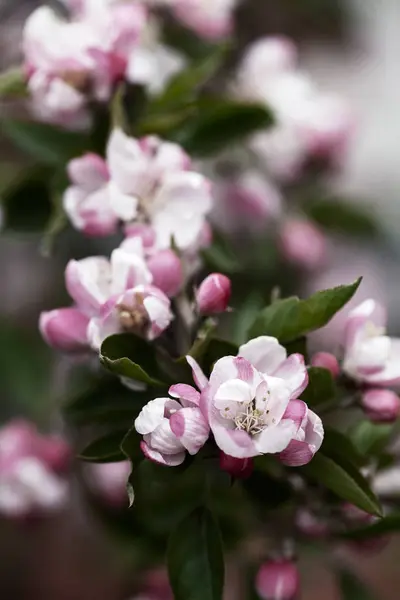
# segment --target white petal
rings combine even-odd
[[[151,433],[144,436],[144,441],[152,448],[163,454],[175,454],[182,451],[184,448],[181,442],[172,431],[168,419],[164,419],[160,425]]]
[[[254,443],[259,453],[263,454],[268,453],[275,453],[283,451],[288,445],[295,434],[296,430],[296,426],[294,422],[289,420],[284,420],[274,427],[268,427],[262,432],[254,437]]]
[[[222,418],[234,419],[238,413],[243,412],[242,403],[247,404],[251,402],[253,398],[251,387],[245,382],[239,379],[234,379],[224,382],[217,390],[214,397],[214,405],[221,413]]]
[[[391,386],[398,386],[400,383],[400,338],[391,338],[390,353],[384,369],[378,373],[372,374],[364,377],[364,380],[371,384]]]
[[[308,374],[304,359],[304,357],[300,354],[292,354],[282,363],[274,373],[274,377],[283,379],[291,394],[291,399],[296,399],[304,390],[307,386],[308,382]]]
[[[100,306],[108,299],[110,292],[109,286],[111,271],[109,261],[103,257],[91,257],[78,261],[72,260],[68,263],[65,274],[67,290],[79,307],[88,314],[96,314],[99,310]]]
[[[157,427],[161,425],[164,419],[164,414],[165,404],[171,399],[167,398],[156,398],[145,405],[138,416],[135,421],[135,428],[138,433],[143,435],[152,433]]]
[[[184,447],[188,450],[189,454],[193,455],[198,452],[208,439],[210,430],[209,426],[201,412],[198,408],[188,407],[180,410],[173,414],[170,419],[170,426],[172,431],[178,438]]]
[[[125,193],[118,187],[114,181],[111,181],[108,185],[108,189],[110,197],[110,201],[112,209],[119,218],[123,221],[131,221],[137,216],[138,199],[136,196]]]
[[[112,276],[111,291],[112,294],[122,293],[126,290],[142,284],[149,284],[152,280],[152,276],[143,258],[139,255],[118,248],[112,252],[111,257]]]
[[[249,361],[257,370],[265,374],[272,375],[279,366],[287,357],[287,353],[284,347],[280,345],[276,338],[267,336],[261,336],[251,340],[244,345],[240,346],[238,355],[243,357]]]
[[[211,395],[213,396],[218,388],[226,381],[238,378],[238,372],[235,360],[236,357],[231,356],[227,356],[218,360],[215,364],[211,373],[209,382],[210,384]]]

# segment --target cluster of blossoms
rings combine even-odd
[[[177,295],[199,265],[199,250],[211,242],[206,216],[212,206],[211,185],[205,177],[191,169],[191,160],[179,146],[153,137],[138,140],[128,137],[119,129],[112,133],[108,146],[106,162],[99,156],[89,154],[70,162],[68,169],[72,185],[65,191],[64,206],[73,224],[79,229],[90,235],[105,235],[115,231],[119,222],[124,222],[126,238],[119,247],[113,251],[109,260],[104,257],[90,257],[79,261],[71,260],[65,271],[66,286],[75,304],[70,308],[60,309],[42,314],[40,324],[43,335],[51,345],[67,351],[79,351],[89,346],[97,350],[106,336],[123,331],[133,332],[149,340],[155,339],[168,327],[173,317],[170,298]],[[205,306],[204,295],[209,296],[207,285],[199,291],[199,301]],[[173,240],[176,250],[170,247]]]
[[[69,446],[59,437],[40,435],[31,424],[21,421],[14,421],[3,427],[0,431],[0,513],[10,518],[19,520],[43,515],[52,512],[60,510],[65,504],[69,496],[68,482],[64,479],[70,463],[71,453]]]
[[[283,463],[292,466],[299,466],[308,463],[323,442],[323,427],[320,419],[299,397],[307,386],[308,378],[303,356],[295,354],[288,357],[285,348],[273,337],[261,336],[241,346],[237,357],[227,356],[217,361],[208,380],[194,359],[188,356],[198,390],[185,384],[176,384],[169,389],[170,398],[158,398],[148,403],[135,421],[136,430],[143,435],[142,449],[145,455],[153,461],[172,466],[181,464],[185,458],[186,451],[193,455],[197,453],[212,434],[217,445],[224,455],[242,460],[268,453],[277,454]],[[237,461],[227,469],[237,471]],[[229,464],[221,460],[221,464]]]
[[[179,20],[202,36],[211,39],[218,39],[229,34],[233,25],[232,16],[235,0],[219,0],[211,4],[206,0],[170,0],[166,1],[128,0],[65,0],[66,15],[44,6],[36,9],[27,21],[24,30],[23,50],[25,59],[25,70],[36,116],[41,119],[73,127],[86,124],[88,117],[87,106],[90,101],[104,102],[109,100],[116,83],[123,79],[148,86],[150,90],[158,89],[161,81],[165,80],[182,66],[182,58],[158,42],[156,33],[157,24],[152,15],[152,8],[166,5]]]

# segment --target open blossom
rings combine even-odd
[[[376,386],[394,386],[400,384],[400,339],[387,336],[385,331],[386,319],[386,313],[382,306],[370,299],[365,301],[349,313],[345,328],[345,352],[343,364],[343,371],[349,376],[361,382]]]
[[[85,343],[84,332],[87,346],[97,350],[105,338],[111,334],[125,331],[135,333],[149,339],[154,339],[168,327],[172,318],[169,299],[162,291],[151,285],[152,277],[144,259],[139,239],[134,253],[132,246],[130,252],[120,248],[113,251],[110,261],[104,257],[91,257],[78,261],[73,260],[68,263],[65,274],[67,290],[76,304],[75,309],[59,309],[42,314],[40,318],[40,328],[45,339],[52,345],[60,349],[81,351]],[[76,310],[75,321],[65,311]],[[64,322],[67,317],[70,328]]]
[[[146,10],[140,3],[115,1],[111,2],[98,2],[91,0],[86,0],[72,7],[71,19],[67,20],[57,15],[55,11],[48,7],[39,7],[30,15],[25,25],[23,39],[23,49],[29,89],[32,95],[34,107],[40,118],[62,124],[73,124],[77,119],[81,119],[88,98],[104,101],[110,97],[114,83],[125,73],[130,54],[137,43],[140,33],[146,22]]]
[[[188,249],[198,238],[203,228],[205,217],[211,208],[211,192],[209,182],[200,174],[191,170],[191,160],[181,147],[176,144],[163,141],[152,135],[138,140],[127,136],[119,129],[113,131],[107,149],[107,161],[110,172],[112,203],[118,217],[123,221],[151,224],[155,232],[157,245],[160,249],[170,247],[172,237],[176,245],[182,249]]]
[[[199,407],[200,401],[200,394],[194,387],[184,384],[172,385],[168,392],[172,398],[157,398],[147,403],[135,421],[135,427],[138,433],[143,435],[141,446],[144,455],[149,459],[160,464],[171,466],[176,466],[184,462],[186,451],[192,455],[196,454],[206,442],[209,436],[209,426]]]
[[[322,437],[322,426],[319,419],[298,397],[307,386],[308,376],[303,356],[296,354],[287,357],[286,351],[274,337],[260,336],[241,346],[237,357],[229,356],[222,358],[215,363],[208,383],[196,367],[197,377],[202,389],[202,411],[206,414],[217,445],[224,453],[237,458],[245,458],[267,453],[280,453],[288,447],[292,440],[298,440],[319,447],[320,442],[310,441],[306,432],[308,419],[318,423]]]
[[[251,146],[266,162],[270,170],[280,178],[291,178],[296,177],[309,157],[327,158],[336,157],[345,149],[351,128],[349,112],[341,99],[320,92],[309,77],[298,70],[296,62],[296,53],[290,41],[280,37],[268,37],[257,41],[249,47],[243,59],[238,77],[237,92],[242,97],[263,102],[273,110],[276,120],[275,125],[264,132],[257,133],[251,141]]]
[[[68,485],[61,475],[69,464],[70,454],[69,447],[59,438],[41,436],[31,424],[21,421],[16,421],[0,429],[0,512],[9,517],[16,518],[23,518],[33,515],[41,515],[61,509],[68,497]]]
[[[190,158],[179,145],[164,141],[155,136],[149,136],[139,139],[128,137],[119,129],[115,129],[111,135],[107,148],[106,162],[97,155],[89,154],[70,162],[68,169],[72,185],[68,188],[64,197],[64,207],[74,226],[92,235],[106,235],[114,231],[118,222],[122,221],[131,226],[150,227],[154,235],[153,247],[160,250],[170,247],[172,238],[180,249],[191,251],[194,246],[198,246],[206,223],[205,218],[211,207],[210,183],[200,174],[190,170],[191,164]]]
[[[291,418],[296,422],[300,424],[295,435],[285,450],[279,454],[279,458],[285,465],[294,467],[302,466],[310,462],[316,452],[321,447],[324,435],[323,425],[321,420],[314,412],[309,409],[305,403],[300,400],[294,400],[289,405],[284,415],[284,418]]]

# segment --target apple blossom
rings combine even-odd
[[[391,390],[379,389],[370,389],[363,393],[361,401],[361,405],[365,413],[372,421],[380,423],[390,423],[396,421],[400,413],[400,399],[398,395]]]
[[[246,479],[252,474],[254,466],[253,459],[251,458],[246,458],[242,459],[233,457],[228,455],[221,451],[219,460],[220,468],[228,473],[233,477],[240,479]]]
[[[283,417],[285,419],[292,419],[300,425],[295,435],[287,447],[279,454],[279,458],[285,465],[293,467],[302,466],[311,461],[314,455],[321,447],[324,435],[323,425],[321,419],[314,412],[309,409],[305,403],[300,400],[292,400],[289,404],[287,409]]]
[[[128,506],[127,483],[131,470],[131,465],[129,461],[120,461],[122,462],[92,464],[88,465],[85,472],[91,490],[106,504],[113,508],[123,508]]]
[[[146,404],[135,421],[136,431],[144,436],[140,446],[146,458],[163,465],[176,466],[183,462],[187,450],[192,456],[196,454],[206,442],[209,436],[209,426],[199,407],[200,401],[200,393],[192,386],[185,384],[175,384],[169,389],[169,393],[172,398],[157,398]]]
[[[255,583],[257,592],[262,600],[295,600],[299,592],[300,581],[298,569],[292,561],[282,559],[280,560],[275,560],[264,563],[260,568],[257,574]]]
[[[220,273],[213,273],[208,276],[202,281],[196,294],[196,301],[199,312],[204,315],[209,315],[224,312],[227,310],[231,294],[231,282],[229,278]]]
[[[231,34],[234,24],[233,17],[233,13],[237,0],[215,0],[211,2],[208,0],[173,0],[168,3],[171,7],[174,14],[184,25],[196,32],[199,36],[212,41],[225,37]]]
[[[305,441],[308,452],[317,444],[313,437],[309,440],[305,440],[308,436],[306,414],[313,425],[318,419],[298,397],[308,384],[308,377],[303,355],[295,354],[288,357],[285,349],[274,337],[260,336],[241,346],[237,357],[229,356],[220,359],[215,363],[208,383],[198,366],[191,360],[194,375],[202,390],[202,410],[207,417],[217,445],[225,453],[236,458],[246,458],[268,453],[279,453],[286,449],[293,440]]]
[[[388,337],[385,333],[386,315],[383,307],[374,300],[370,299],[363,302],[349,313],[345,327],[345,351],[343,363],[343,371],[349,376],[360,382],[375,386],[391,386],[400,384],[400,339]]]
[[[279,244],[284,258],[293,264],[309,270],[313,270],[323,265],[326,259],[327,249],[327,242],[323,233],[312,223],[304,220],[296,219],[290,219],[283,224],[279,233]]]
[[[117,230],[118,219],[112,208],[108,184],[109,178],[108,168],[105,162],[100,156],[90,153],[70,161],[67,168],[70,180],[72,184],[65,192],[63,200],[64,209],[74,227],[88,235],[98,236],[112,234]]]
[[[86,345],[98,350],[105,337],[118,332],[129,331],[153,340],[168,327],[172,318],[169,299],[162,291],[151,285],[152,275],[145,262],[142,244],[140,238],[131,239],[129,251],[120,247],[112,252],[110,261],[104,257],[91,257],[78,261],[72,260],[68,263],[65,274],[66,287],[76,306],[72,309],[61,309],[57,312],[43,313],[40,318],[41,330],[46,340],[64,350],[77,350],[85,346],[84,325],[87,320],[86,335]],[[70,330],[67,335],[65,318],[69,318]]]
[[[167,296],[172,297],[176,295],[183,285],[184,277],[181,260],[173,250],[169,249],[165,249],[158,252],[148,258],[147,263],[149,269],[153,277],[153,284],[165,293]]]
[[[57,473],[64,471],[70,455],[68,446],[60,439],[40,436],[33,426],[25,422],[13,422],[0,429],[0,512],[9,517],[21,519],[33,515],[40,515],[58,510],[63,507],[68,497],[68,485]]]
[[[312,356],[311,361],[311,366],[323,368],[329,370],[333,378],[335,379],[339,376],[340,372],[340,366],[338,361],[336,357],[332,353],[326,352],[318,352]]]
[[[191,165],[190,159],[179,145],[163,141],[155,136],[149,136],[139,140],[127,136],[117,128],[111,135],[107,149],[107,159],[110,175],[110,190],[113,207],[118,217],[124,222],[149,223],[155,231],[157,248],[169,248],[172,238],[179,248],[188,249],[198,238],[202,230],[206,214],[211,210],[211,196],[209,182],[199,173],[189,170]]]
[[[267,131],[257,133],[250,142],[251,146],[267,164],[270,171],[281,178],[288,179],[296,177],[310,157],[331,158],[343,153],[351,130],[351,121],[349,112],[341,99],[320,92],[309,77],[298,70],[296,62],[296,54],[291,43],[283,38],[271,38],[258,40],[248,48],[239,70],[236,93],[243,98],[264,102],[274,112],[276,124]]]

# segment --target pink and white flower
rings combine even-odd
[[[122,221],[152,224],[156,237],[157,248],[163,249],[170,247],[172,237],[177,246],[182,249],[187,249],[198,239],[205,223],[205,217],[211,208],[211,196],[209,182],[200,174],[190,170],[191,164],[190,158],[178,144],[165,142],[154,136],[145,137],[139,140],[127,136],[119,129],[113,131],[107,149],[107,159],[110,175],[110,190],[113,206],[117,215]]]
[[[237,357],[229,356],[220,359],[215,364],[208,383],[196,364],[194,372],[202,388],[202,409],[208,420],[217,445],[224,453],[237,458],[246,458],[267,453],[279,453],[286,449],[292,440],[299,436],[299,430],[303,423],[306,405],[297,399],[307,385],[308,377],[303,355],[295,354],[288,357],[286,351],[274,337],[260,336],[241,346]],[[299,415],[299,402],[302,407]]]
[[[304,219],[300,219],[290,218],[283,224],[279,233],[279,244],[282,254],[287,261],[302,268],[311,271],[321,267],[326,262],[327,254],[327,239],[321,230],[311,222]]]
[[[215,0],[211,2],[208,0],[173,0],[167,3],[170,5],[175,16],[185,25],[196,32],[201,37],[214,41],[226,37],[231,34],[234,26],[233,17],[233,13],[237,0]]]
[[[64,209],[74,227],[88,235],[99,236],[112,234],[117,230],[118,219],[112,207],[108,184],[109,180],[109,174],[107,164],[100,156],[88,153],[81,157],[70,161],[68,165],[68,174],[72,184],[65,192],[63,200]]]
[[[116,1],[112,2],[96,2],[86,0],[79,3],[72,3],[71,20],[61,18],[50,7],[38,7],[26,21],[23,37],[23,49],[29,88],[32,94],[34,108],[41,118],[62,124],[71,124],[78,119],[82,121],[86,102],[90,97],[103,102],[110,97],[115,82],[124,75],[130,54],[137,43],[141,32],[146,23],[147,13],[141,3]]]
[[[32,515],[41,515],[60,510],[65,504],[68,498],[68,484],[60,475],[68,465],[71,454],[68,445],[62,440],[57,438],[41,436],[31,424],[21,421],[11,423],[0,430],[0,512],[11,518],[23,519]]]
[[[360,382],[375,386],[397,386],[400,382],[400,339],[387,337],[385,328],[386,322],[386,313],[382,306],[370,299],[365,301],[349,313],[345,327],[345,352],[343,364],[343,371],[349,376]]]
[[[209,437],[209,426],[199,407],[200,401],[200,394],[194,387],[184,384],[172,385],[169,391],[171,398],[157,398],[149,402],[143,409],[135,421],[135,427],[138,433],[144,435],[141,444],[142,451],[147,458],[157,463],[169,466],[176,466],[184,462],[186,451],[193,456],[198,453]]]
[[[294,562],[283,559],[265,562],[260,568],[257,574],[255,583],[257,592],[262,600],[295,600],[299,592],[300,584],[300,577],[297,567]]]
[[[67,290],[75,303],[75,309],[62,309],[41,314],[41,327],[44,337],[53,345],[64,350],[81,351],[84,344],[83,330],[85,319],[87,320],[86,333],[86,345],[98,350],[104,338],[114,333],[130,331],[152,340],[162,333],[168,326],[172,318],[169,299],[162,291],[151,285],[152,276],[145,262],[140,238],[136,238],[136,244],[131,240],[130,251],[120,248],[113,251],[110,260],[104,257],[91,257],[78,261],[73,260],[68,263],[65,274]],[[64,325],[67,310],[74,310],[74,320],[70,319],[71,331],[67,332]]]
[[[323,443],[324,432],[322,422],[319,416],[309,409],[303,401],[299,400],[292,400],[289,404],[283,418],[291,419],[298,424],[298,430],[286,449],[279,454],[279,458],[285,465],[293,467],[302,466],[310,462]]]
[[[308,76],[299,71],[296,62],[296,53],[290,41],[283,38],[272,37],[258,40],[248,48],[239,71],[237,87],[237,93],[246,99],[264,102],[273,111],[276,121],[275,125],[267,131],[259,132],[252,138],[250,145],[267,164],[269,170],[279,178],[288,179],[296,177],[310,157],[329,159],[337,157],[345,151],[352,127],[349,111],[341,99],[321,92]]]
[[[92,491],[106,504],[113,508],[123,508],[128,506],[127,482],[131,471],[131,464],[128,460],[114,463],[94,464],[87,465],[86,474],[88,483]]]

